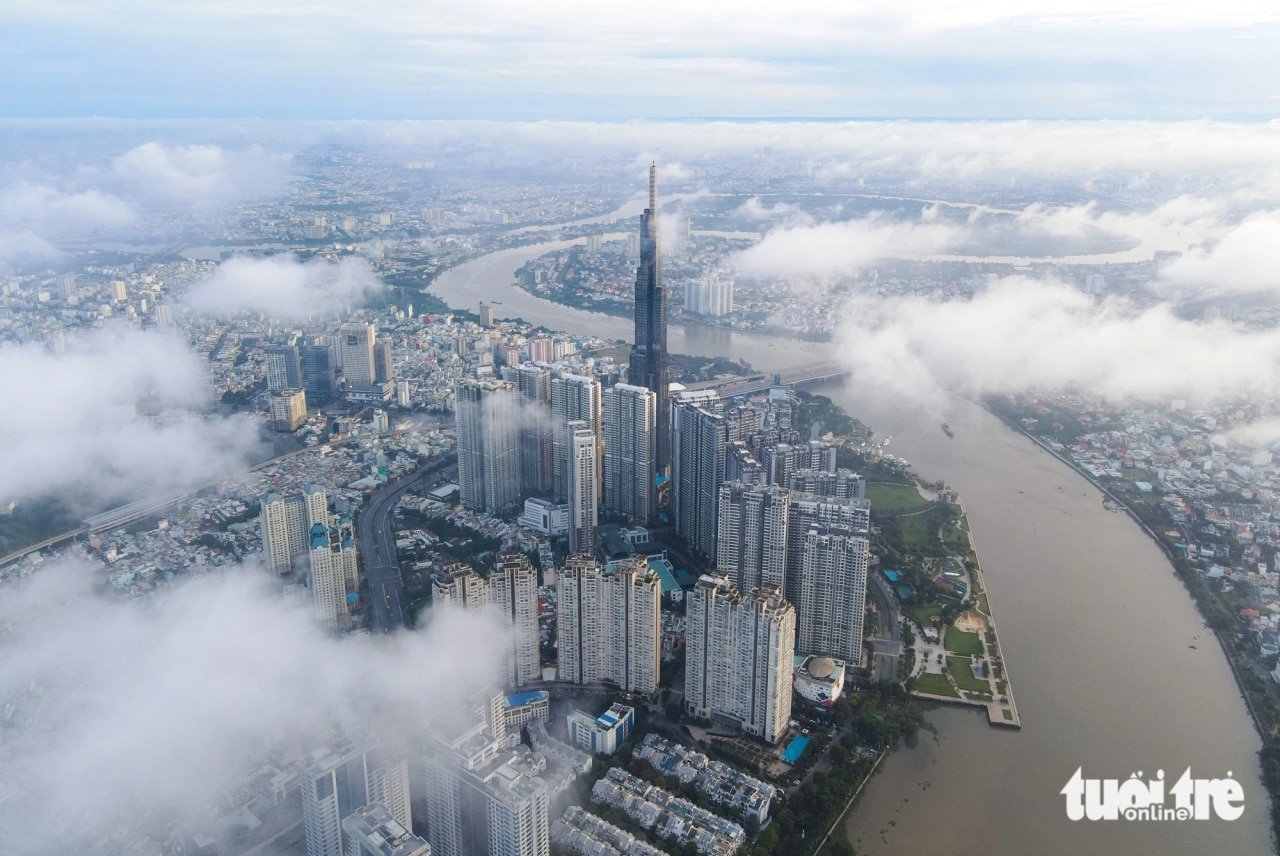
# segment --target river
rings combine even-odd
[[[1267,801],[1256,757],[1260,744],[1221,650],[1161,551],[1126,515],[1104,511],[1099,492],[1074,472],[975,404],[956,401],[944,413],[956,434],[948,440],[935,417],[902,410],[860,394],[854,381],[816,387],[868,424],[923,476],[942,479],[958,489],[966,503],[1023,728],[1017,732],[989,728],[984,711],[942,707],[928,715],[938,732],[892,754],[846,819],[847,833],[861,854],[1077,854],[1082,853],[1239,854],[1268,852],[1271,843]],[[1081,765],[1086,776],[1116,778],[1163,769],[1170,785],[1188,766],[1202,779],[1234,774],[1245,790],[1246,811],[1238,821],[1071,823],[1059,791]],[[502,251],[473,260],[441,275],[429,290],[456,308],[474,308],[480,300],[502,302],[497,314],[572,332],[630,339],[633,325],[626,319],[564,307],[528,295],[513,286],[513,271],[526,260],[575,242],[562,241]],[[764,371],[830,358],[829,346],[723,329],[671,325],[668,344],[674,353],[742,358]]]

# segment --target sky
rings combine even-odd
[[[201,0],[179,3],[151,0],[8,0],[0,9],[0,76],[7,82],[1,117],[251,117],[305,119],[595,119],[742,117],[1274,118],[1280,106],[1280,7],[1265,0],[1037,0],[948,0],[761,3],[756,0],[627,3],[468,0],[424,3],[419,0]]]

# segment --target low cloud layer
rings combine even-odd
[[[54,354],[38,343],[0,345],[0,429],[7,440],[0,450],[0,501],[59,496],[84,510],[110,502],[129,500],[168,488],[189,486],[242,471],[258,443],[258,428],[252,417],[208,417],[200,414],[211,395],[201,363],[180,339],[156,332],[142,332],[123,326],[114,326],[81,336],[69,337],[65,353]]]
[[[1221,293],[1280,290],[1280,267],[1277,263],[1276,253],[1280,243],[1280,212],[1264,212],[1248,217],[1225,233],[1220,240],[1205,247],[1196,247],[1168,265],[1161,273],[1162,283],[1176,287],[1187,286],[1206,292]]]
[[[1274,395],[1280,387],[1280,331],[1246,331],[1226,322],[1191,322],[1176,317],[1167,305],[1141,309],[1119,299],[1095,302],[1069,285],[1011,276],[968,300],[939,301],[920,297],[880,300],[854,298],[845,306],[843,323],[837,327],[836,354],[855,371],[855,382],[924,405],[935,405],[951,394],[974,396],[1014,393],[1039,389],[1088,391],[1110,396],[1133,396],[1146,399],[1182,397],[1207,401],[1242,394]]]
[[[485,619],[452,610],[436,611],[426,629],[385,638],[337,639],[317,626],[308,607],[281,594],[277,584],[255,567],[191,578],[159,593],[153,602],[120,599],[94,592],[106,570],[80,561],[65,561],[11,587],[0,601],[0,635],[7,654],[0,663],[0,710],[8,703],[0,778],[0,828],[6,829],[5,852],[15,856],[84,851],[119,831],[162,831],[175,819],[182,826],[232,807],[219,803],[227,792],[269,759],[292,758],[325,744],[334,728],[352,737],[375,734],[392,746],[409,740],[425,721],[457,706],[465,692],[497,678],[496,642],[502,631]]]
[[[954,246],[964,235],[962,228],[943,222],[912,222],[874,215],[865,218],[807,226],[781,227],[768,232],[761,242],[739,253],[731,263],[742,275],[757,277],[786,277],[825,280],[835,276],[852,274],[883,257],[910,257],[942,252]]]
[[[286,175],[287,158],[274,157],[255,145],[240,149],[229,149],[216,145],[167,145],[156,142],[146,142],[113,159],[108,173],[109,179],[127,188],[132,193],[159,203],[181,203],[207,206],[241,198],[266,196],[277,191]]]
[[[359,305],[382,290],[383,285],[366,261],[349,257],[336,262],[322,261],[302,262],[292,255],[282,254],[268,257],[237,257],[222,263],[211,277],[190,290],[185,297],[186,305],[197,313],[220,316],[242,313],[259,313],[290,320],[300,320],[329,314]]]

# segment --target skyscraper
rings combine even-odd
[[[687,712],[696,717],[734,721],[745,732],[775,744],[785,733],[790,721],[796,612],[776,587],[761,587],[744,596],[724,574],[703,574],[690,594],[686,617],[685,703]]]
[[[557,499],[564,500],[568,495],[568,475],[569,433],[563,429],[572,421],[582,421],[597,436],[597,455],[599,451],[599,440],[601,425],[601,393],[599,381],[592,377],[569,374],[563,374],[551,380],[551,411],[553,419],[553,442],[555,461],[554,488]]]
[[[719,490],[724,478],[725,446],[724,418],[715,409],[719,403],[718,397],[713,395],[679,397],[672,407],[672,503],[677,533],[693,549],[708,558],[716,556],[715,540],[717,535]]]
[[[300,356],[297,348],[292,345],[276,345],[267,348],[265,352],[265,365],[268,390],[273,391],[303,387],[303,377]]]
[[[448,604],[469,611],[487,611],[491,604],[491,591],[488,581],[476,574],[470,565],[463,563],[452,563],[432,580],[432,603],[437,606]]]
[[[346,840],[347,856],[432,856],[430,845],[399,822],[381,802],[374,802],[357,809],[343,819],[342,828]]]
[[[296,563],[308,553],[311,528],[318,523],[327,525],[330,517],[327,506],[327,497],[324,491],[312,486],[303,494],[284,498],[271,492],[261,499],[260,520],[264,554],[269,569],[276,574],[284,574],[294,569]]]
[[[498,381],[462,381],[455,388],[455,401],[459,479],[462,503],[467,508],[495,513],[503,513],[515,507],[521,498],[521,478],[519,414],[515,388],[512,384]]]
[[[661,645],[660,613],[661,591],[657,574],[650,570],[645,557],[631,557],[604,567],[588,555],[576,554],[569,557],[557,580],[558,607],[557,634],[560,680],[576,683],[612,682],[626,692],[649,694],[656,690],[659,677]]]
[[[520,429],[521,485],[526,492],[536,493],[554,490],[554,453],[550,414],[551,404],[551,371],[547,367],[528,365],[504,368],[504,378],[516,384],[523,409],[521,414]]]
[[[566,495],[569,511],[568,547],[570,553],[588,552],[592,549],[594,532],[597,522],[599,493],[597,441],[596,434],[585,421],[574,420],[567,423],[565,427],[567,455],[566,462]]]
[[[314,344],[302,346],[301,350],[302,384],[309,402],[314,405],[328,404],[332,400],[336,370],[336,359],[332,346],[321,340]]]
[[[716,569],[729,576],[740,591],[750,591],[765,585],[783,589],[785,578],[788,492],[775,486],[725,483],[720,488],[716,550]]]
[[[786,579],[783,593],[797,608],[799,622],[806,621],[801,604],[800,586],[805,538],[809,531],[816,526],[842,526],[853,532],[865,535],[870,528],[870,507],[866,500],[850,498],[840,499],[792,492],[788,501]]]
[[[498,556],[495,570],[489,580],[492,603],[511,628],[510,647],[507,658],[506,681],[509,686],[521,686],[541,679],[537,575],[536,571],[525,555],[518,552],[506,552]]]
[[[378,330],[374,324],[362,322],[350,322],[341,325],[339,332],[340,364],[348,387],[369,387],[375,383],[376,374],[374,353]]]
[[[649,205],[641,216],[639,256],[634,293],[634,342],[628,368],[628,382],[633,385],[646,387],[655,393],[657,406],[656,421],[657,428],[656,467],[661,470],[671,465],[672,452],[668,413],[667,301],[660,270],[656,164],[651,164],[649,175]]]
[[[611,513],[625,516],[638,523],[650,523],[655,516],[655,489],[653,475],[655,471],[656,417],[657,406],[655,393],[647,388],[630,384],[616,384],[603,393],[604,475],[604,506]]]
[[[411,824],[407,760],[380,748],[360,749],[348,743],[314,751],[302,759],[300,766],[303,818],[308,856],[344,856],[342,820],[372,802],[382,803],[390,817],[407,829]]]
[[[374,346],[374,382],[379,384],[394,380],[393,346],[391,338],[387,336],[378,336]]]
[[[309,539],[309,584],[313,608],[318,618],[331,627],[344,627],[350,613],[347,596],[358,591],[359,579],[357,552],[354,543],[354,529],[349,518],[341,517],[328,524],[316,523],[311,527]]]
[[[304,391],[296,388],[278,390],[270,395],[269,410],[272,426],[275,430],[289,432],[295,431],[305,422],[307,415],[307,403]]]
[[[473,716],[461,722],[432,723],[431,736],[416,767],[415,796],[418,817],[425,820],[433,856],[548,856],[549,850],[549,788],[541,778],[517,767],[515,753],[509,750],[501,715],[491,716],[483,710],[494,705],[478,704]]]
[[[863,626],[869,557],[869,544],[864,532],[856,532],[847,527],[814,525],[804,535],[799,585],[798,630],[797,646],[802,653],[827,655],[858,665],[862,659]]]

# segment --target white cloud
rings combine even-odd
[[[127,501],[164,489],[193,485],[242,471],[257,444],[258,430],[252,417],[221,418],[201,416],[210,394],[200,363],[182,341],[162,334],[115,326],[85,335],[69,337],[65,354],[51,354],[37,343],[0,345],[0,428],[7,440],[0,450],[0,498],[7,500],[59,495],[78,507],[91,508],[113,501]]]
[[[1280,212],[1263,212],[1249,217],[1233,227],[1211,246],[1193,248],[1164,268],[1161,273],[1161,282],[1174,286],[1191,286],[1208,292],[1221,293],[1267,290],[1280,290],[1280,268],[1275,254],[1280,246]]]
[[[227,149],[216,145],[167,145],[152,141],[138,146],[112,159],[109,177],[140,197],[172,203],[204,204],[251,196],[261,196],[275,191],[284,177],[284,161],[269,155],[260,148]]]
[[[915,297],[879,301],[863,298],[850,299],[837,330],[835,352],[855,370],[855,383],[926,405],[935,404],[951,394],[978,396],[1042,389],[1087,391],[1110,396],[1210,400],[1243,394],[1272,395],[1280,388],[1280,331],[1246,331],[1224,322],[1193,323],[1176,317],[1166,304],[1142,310],[1118,299],[1096,303],[1070,286],[1015,277],[1006,279],[969,300],[939,301]]]
[[[0,699],[13,708],[23,726],[6,731],[5,762],[0,768],[0,824],[6,831],[5,853],[23,856],[57,852],[86,852],[118,831],[165,831],[173,820],[199,823],[230,789],[275,753],[304,752],[324,745],[334,727],[353,737],[378,735],[386,744],[405,748],[428,719],[454,712],[466,693],[497,680],[501,630],[488,620],[449,609],[433,610],[428,628],[387,638],[338,639],[318,628],[308,607],[281,594],[278,583],[255,567],[189,578],[158,594],[153,601],[115,599],[95,592],[107,573],[97,566],[67,561],[8,588],[0,604],[6,655],[0,663]]]
[[[337,262],[321,261],[302,262],[292,255],[282,254],[268,257],[236,257],[223,262],[210,278],[192,288],[185,297],[186,304],[195,312],[221,316],[242,313],[262,313],[283,319],[298,320],[333,313],[359,304],[382,290],[383,285],[366,261],[349,256]]]
[[[769,231],[761,242],[737,254],[732,261],[733,267],[746,276],[827,279],[834,276],[852,274],[883,257],[908,257],[938,253],[951,248],[963,238],[964,230],[949,224],[936,222],[922,223],[891,219],[881,215],[873,215],[865,218],[807,226],[781,227]]]

